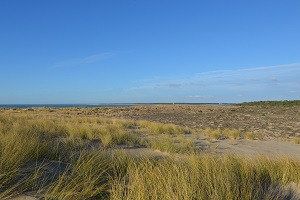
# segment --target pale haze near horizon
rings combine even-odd
[[[300,99],[300,1],[146,1],[31,1],[0,1],[0,104],[110,103],[143,103],[160,102],[165,103],[178,102],[189,103],[236,102],[270,100],[291,100]]]

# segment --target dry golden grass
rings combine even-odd
[[[235,129],[231,129],[233,130],[227,128],[223,129],[223,130],[219,128],[217,129],[205,128],[207,129],[199,130],[199,131],[205,135],[209,137],[217,140],[221,138],[227,139],[226,138],[234,139],[245,138],[249,140],[260,139],[260,140],[264,138],[263,137],[262,135],[257,135],[252,132],[247,132],[242,134],[239,130]]]
[[[180,139],[173,138],[168,135],[162,135],[157,138],[152,138],[146,141],[145,144],[147,147],[159,150],[164,152],[175,153],[185,153],[193,151],[193,150],[195,146],[194,142],[190,139],[187,139],[183,137],[178,138]]]
[[[255,138],[255,134],[251,132],[246,132],[245,134],[245,138],[250,140],[254,140]]]
[[[111,195],[111,199],[203,199],[280,199],[284,198],[280,192],[274,192],[274,190],[279,188],[287,183],[292,182],[299,183],[299,172],[297,169],[299,162],[283,158],[275,160],[271,160],[265,157],[255,158],[238,158],[230,155],[223,157],[218,157],[210,155],[199,156],[197,155],[190,155],[179,160],[173,157],[162,160],[155,160],[148,158],[127,162],[127,169],[125,175],[118,179],[114,180]],[[287,166],[291,169],[287,171]]]
[[[284,186],[292,182],[300,185],[300,161],[286,158],[248,157],[240,158],[232,155],[220,156],[205,154],[197,154],[193,151],[194,145],[193,141],[185,137],[187,133],[191,133],[194,131],[184,127],[140,121],[78,117],[69,117],[18,113],[14,114],[5,114],[1,113],[0,121],[0,199],[6,199],[31,190],[37,197],[43,196],[47,199],[201,199],[284,199]],[[141,145],[170,152],[170,156],[162,158],[148,157],[135,157],[119,151],[115,151],[114,147],[121,144],[132,145]],[[222,136],[231,134],[223,130],[208,130],[207,134]],[[66,168],[47,168],[54,163],[60,163]],[[99,141],[99,146],[90,146],[95,141]]]
[[[295,142],[293,143],[300,144],[300,137],[295,137],[293,141]]]
[[[222,132],[225,137],[233,139],[238,139],[241,135],[240,131],[236,129],[231,130],[227,128],[222,131]]]

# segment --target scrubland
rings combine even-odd
[[[218,154],[206,153],[197,148],[196,139],[200,133],[214,139],[223,139],[237,140],[238,138],[259,139],[259,136],[249,133],[243,133],[234,129],[193,129],[172,124],[165,124],[147,121],[65,115],[48,114],[35,112],[19,113],[1,112],[0,120],[0,199],[9,199],[24,196],[34,197],[38,199],[197,199],[285,199],[298,198],[300,182],[300,160],[295,158],[279,156],[268,157],[264,156],[245,156],[230,154]],[[136,154],[143,149],[148,149],[147,154]],[[134,153],[128,153],[134,148]]]

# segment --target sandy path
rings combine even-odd
[[[206,141],[204,138],[196,142],[196,146],[200,147],[203,151],[208,152],[219,153],[223,154],[227,153],[231,153],[245,155],[251,155],[255,156],[260,155],[272,157],[282,156],[294,158],[300,158],[300,145],[287,142],[274,141],[270,140],[244,140],[246,139],[234,140],[229,139],[223,140],[218,140],[210,142]]]

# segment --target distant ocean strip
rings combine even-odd
[[[41,107],[58,108],[76,107],[114,107],[123,106],[127,106],[142,105],[140,104],[121,103],[118,103],[114,104],[0,104],[0,107],[5,108],[24,108]]]
[[[3,108],[24,108],[41,107],[58,108],[77,107],[122,107],[129,106],[146,105],[150,105],[148,106],[155,105],[163,104],[166,105],[176,104],[195,105],[232,105],[232,103],[222,103],[224,104],[216,103],[108,103],[106,104],[0,104],[0,107]]]

